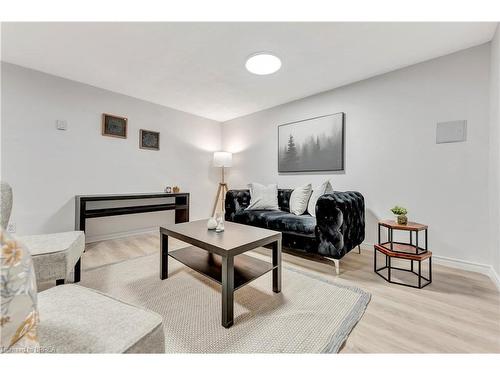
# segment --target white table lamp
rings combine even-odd
[[[213,208],[212,217],[215,213],[219,200],[221,200],[221,211],[224,212],[224,204],[225,196],[228,190],[227,184],[225,183],[224,168],[231,167],[232,165],[232,153],[228,152],[218,151],[219,152],[214,152],[213,157],[213,166],[221,168],[221,181],[218,188],[216,197]]]

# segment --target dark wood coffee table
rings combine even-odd
[[[168,225],[160,228],[160,245],[161,249],[160,262],[160,278],[163,280],[168,278],[168,255],[185,265],[222,285],[222,324],[226,329],[233,325],[233,319],[234,315],[233,306],[234,291],[272,270],[272,281],[273,291],[278,294],[281,290],[281,246],[282,236],[280,232],[229,222],[225,222],[225,231],[220,233],[207,229],[207,219],[192,222]],[[266,245],[272,245],[272,264],[242,253]],[[168,252],[168,235],[193,245],[188,247]]]

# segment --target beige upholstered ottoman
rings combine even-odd
[[[19,240],[26,245],[31,252],[38,284],[47,281],[56,280],[57,285],[63,284],[65,280],[73,268],[75,272],[74,281],[79,283],[80,279],[80,258],[85,248],[85,239],[84,232],[80,231],[67,232],[19,237]]]
[[[38,306],[40,317],[40,322],[38,330],[41,352],[70,353],[165,353],[165,347],[162,317],[156,313],[128,304],[96,291],[76,285],[61,285],[38,293]]]

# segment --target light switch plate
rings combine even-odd
[[[56,123],[56,128],[59,130],[67,130],[67,121],[63,120],[57,120]]]
[[[467,135],[467,120],[460,120],[458,121],[452,121],[437,123],[436,132],[436,143],[438,144],[442,143],[465,142]]]

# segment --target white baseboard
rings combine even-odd
[[[433,263],[443,265],[449,267],[467,271],[479,273],[488,276],[495,285],[499,291],[500,289],[500,278],[498,274],[491,265],[467,261],[455,258],[451,258],[437,255],[433,253]],[[364,242],[361,246],[364,250],[369,250],[373,251],[373,244],[368,243]]]
[[[150,228],[145,228],[134,230],[123,232],[117,232],[106,234],[91,236],[86,236],[86,243],[90,243],[107,240],[122,238],[143,234],[148,233],[157,232],[159,227],[148,227]]]

